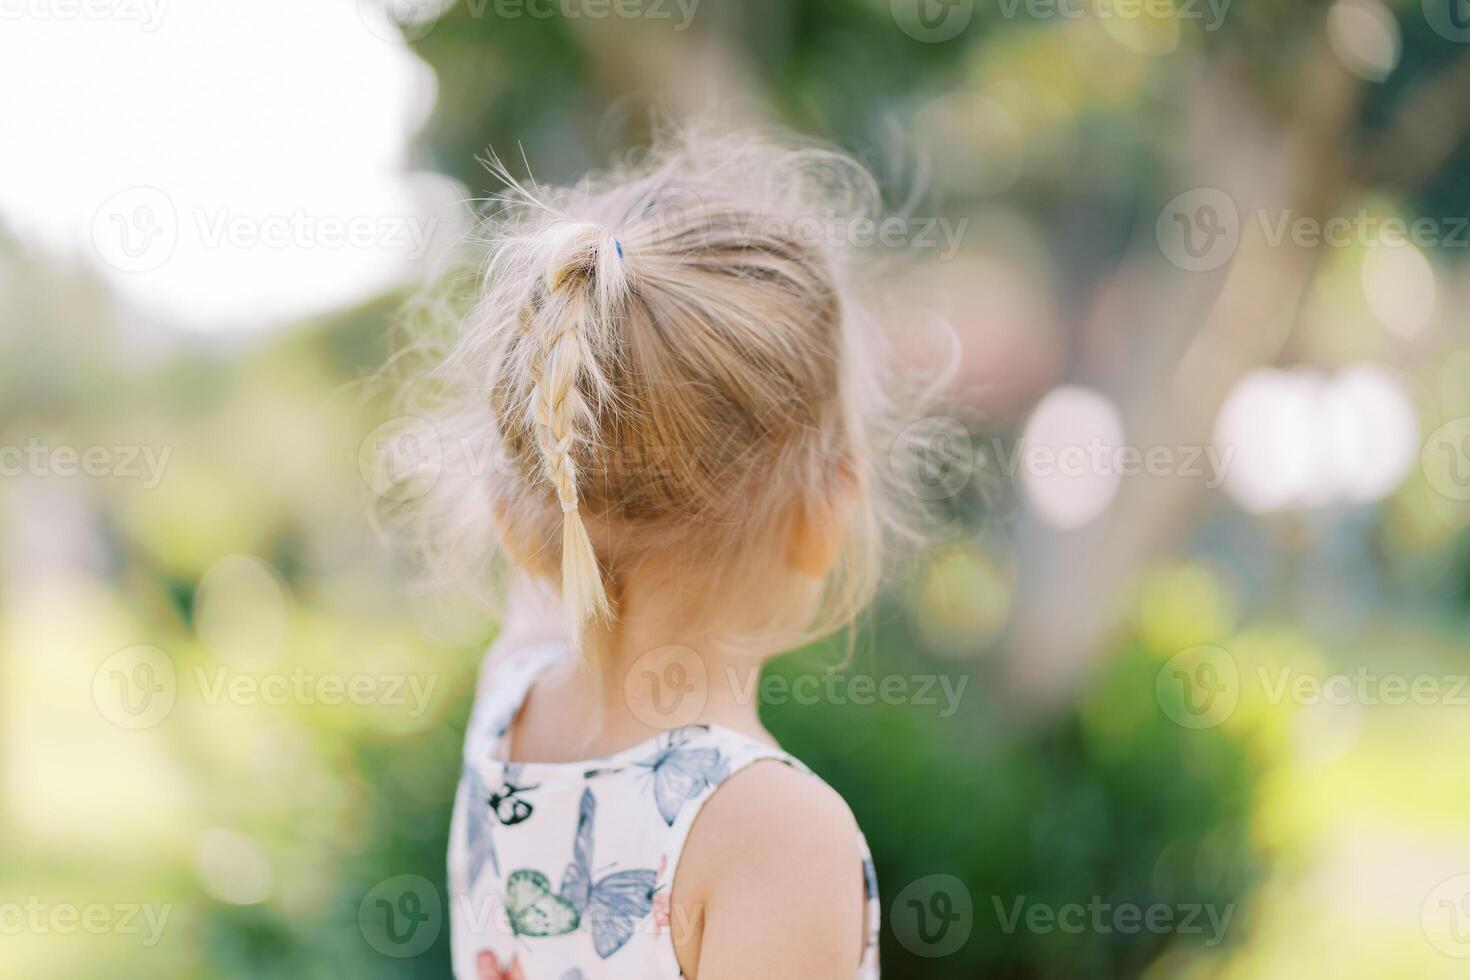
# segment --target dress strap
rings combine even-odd
[[[487,657],[482,665],[477,684],[477,695],[468,725],[465,743],[465,760],[477,763],[485,762],[497,758],[506,732],[535,680],[545,671],[568,656],[568,650],[561,644],[547,643],[520,648],[502,657]]]

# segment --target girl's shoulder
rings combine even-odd
[[[871,860],[865,840],[846,801],[824,781],[787,756],[762,756],[730,775],[704,803],[687,839],[673,897],[676,907],[709,909],[694,957],[727,961],[724,948],[742,948],[771,965],[772,971],[812,977],[866,975],[858,967],[871,967],[869,949],[875,945],[877,905]],[[759,944],[750,944],[750,936],[763,937]],[[760,964],[748,964],[759,974]]]

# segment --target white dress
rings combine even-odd
[[[505,763],[506,731],[537,675],[570,655],[563,646],[531,646],[483,670],[466,737],[462,775],[455,802],[448,857],[452,959],[455,976],[464,980],[576,980],[681,978],[672,935],[685,924],[671,918],[669,895],[675,869],[698,811],[725,779],[756,760],[775,759],[809,773],[798,761],[780,750],[723,727],[698,725],[679,728],[604,758],[572,763]],[[868,926],[858,980],[877,978],[879,908],[871,857],[862,841]]]

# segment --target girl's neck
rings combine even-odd
[[[617,629],[589,637],[586,661],[544,674],[533,686],[511,732],[513,761],[575,761],[606,756],[683,725],[708,724],[730,729],[763,741],[772,741],[758,719],[759,674],[762,663],[777,651],[754,643],[737,643],[718,633],[679,627],[681,618],[666,606],[624,593]]]

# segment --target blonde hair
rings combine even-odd
[[[413,510],[422,541],[440,568],[480,578],[495,549],[496,534],[536,544],[538,571],[559,575],[568,628],[575,642],[591,624],[615,624],[620,586],[630,571],[658,564],[669,588],[699,597],[751,594],[769,580],[770,548],[796,521],[842,509],[844,540],[804,639],[849,623],[879,583],[882,532],[899,523],[891,468],[873,465],[895,410],[882,336],[852,295],[856,253],[843,231],[853,219],[875,216],[879,195],[867,172],[849,158],[827,149],[785,146],[747,135],[711,139],[682,133],[637,161],[565,188],[516,182],[495,160],[490,163],[507,185],[477,242],[474,276],[447,279],[473,295],[435,369],[428,417],[446,450],[438,481]],[[420,321],[444,321],[454,306],[441,296],[417,306]],[[780,606],[779,589],[761,600]]]

